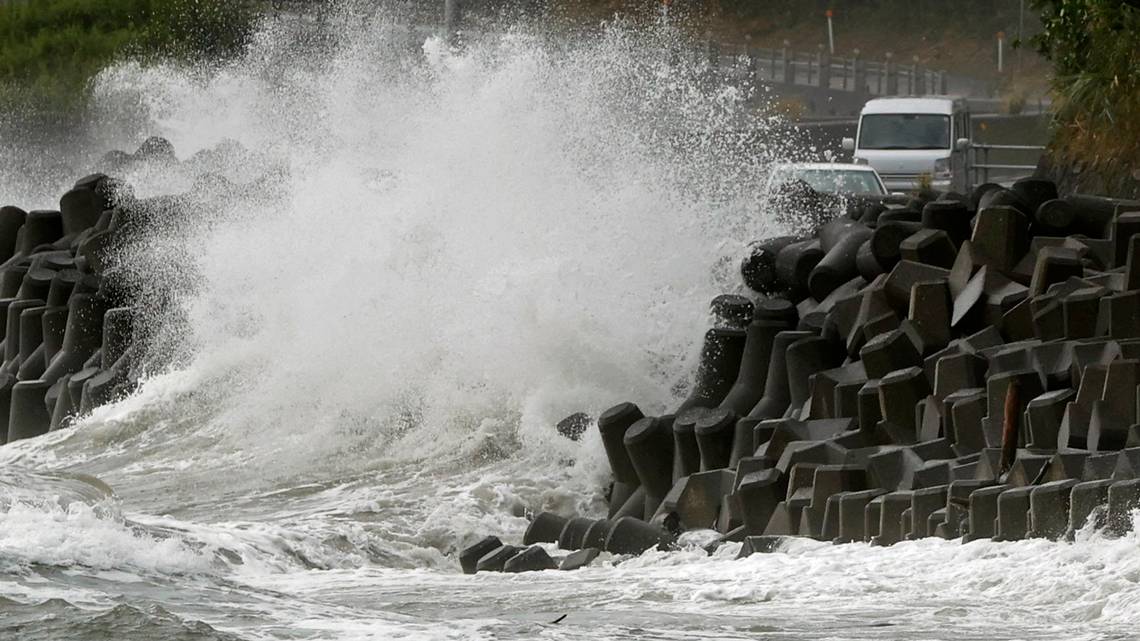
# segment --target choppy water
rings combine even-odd
[[[126,65],[105,71],[96,84],[100,113],[89,138],[129,148],[150,133],[169,137],[185,161],[181,166],[138,166],[127,176],[142,196],[185,191],[207,170],[243,184],[270,177],[228,207],[184,210],[178,238],[158,234],[121,258],[141,281],[179,288],[183,319],[154,336],[157,366],[138,395],[96,412],[74,429],[0,449],[0,638],[17,640],[570,639],[1133,639],[1140,616],[1140,538],[1106,541],[1090,531],[1073,544],[919,541],[884,549],[797,542],[782,553],[734,561],[732,545],[711,558],[697,550],[609,560],[581,572],[463,576],[455,551],[486,534],[519,539],[530,514],[545,508],[599,515],[607,469],[596,433],[576,444],[556,436],[551,426],[564,415],[631,399],[656,412],[683,395],[710,297],[735,285],[733,267],[744,243],[770,229],[757,207],[757,187],[769,162],[804,152],[755,110],[755,100],[685,61],[677,33],[615,25],[578,38],[540,36],[522,27],[457,51],[432,38],[410,53],[385,15],[343,20],[322,47],[300,46],[291,29],[269,22],[245,60],[212,70]],[[5,201],[40,207],[69,180],[98,150],[79,149],[30,180],[27,166],[4,165]]]

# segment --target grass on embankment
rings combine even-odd
[[[30,108],[37,111],[66,111],[83,105],[88,82],[97,72],[116,60],[126,56],[190,59],[224,56],[240,49],[250,33],[254,12],[245,0],[13,0],[0,5],[0,105],[9,108]]]

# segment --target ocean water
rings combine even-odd
[[[149,134],[171,139],[182,163],[136,165],[125,175],[142,197],[206,189],[205,173],[245,186],[219,205],[179,208],[178,222],[124,250],[117,263],[145,289],[173,292],[174,312],[148,316],[149,364],[142,389],[61,432],[0,448],[0,639],[54,640],[732,639],[1132,639],[1140,622],[1140,536],[1111,539],[1089,530],[1072,543],[916,540],[885,549],[797,540],[776,553],[736,561],[734,544],[709,557],[699,547],[632,558],[606,557],[582,572],[464,576],[458,571],[457,550],[489,533],[517,542],[531,514],[545,509],[599,516],[608,472],[595,429],[578,444],[557,436],[552,426],[563,416],[633,399],[649,413],[664,410],[684,396],[713,295],[738,288],[735,265],[747,241],[780,230],[760,208],[759,189],[770,163],[811,154],[763,109],[767,101],[707,72],[679,33],[665,26],[607,25],[589,33],[557,34],[517,25],[454,47],[434,36],[411,41],[393,15],[347,8],[305,39],[289,21],[267,21],[244,59],[206,69],[125,64],[106,70],[94,83],[97,111],[83,146],[57,162],[0,167],[5,202],[44,207],[109,147],[131,149]]]

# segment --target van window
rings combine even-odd
[[[872,150],[903,150],[950,149],[950,117],[946,115],[930,114],[870,114],[862,117],[859,133],[858,148]]]

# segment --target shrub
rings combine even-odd
[[[1140,167],[1140,62],[1140,9],[1133,4],[1114,0],[1034,0],[1036,7],[1041,10],[1043,31],[1031,41],[1041,54],[1053,62],[1056,73],[1053,83],[1055,132],[1053,150],[1060,161],[1079,164],[1103,176],[1110,183],[1120,181]]]

